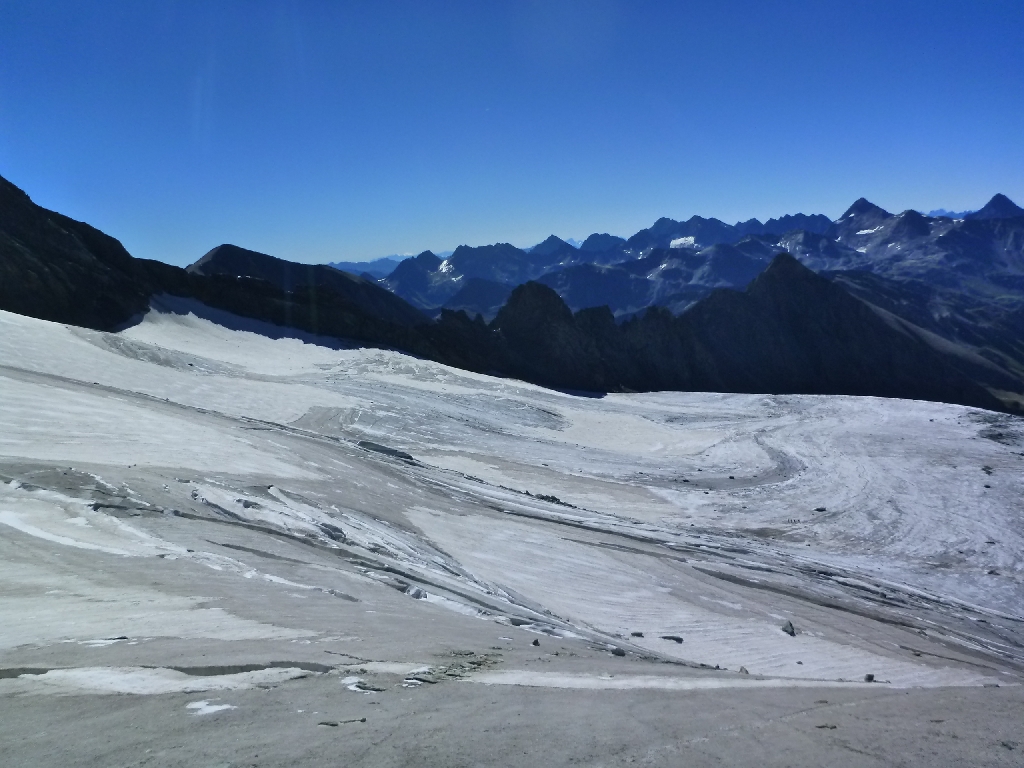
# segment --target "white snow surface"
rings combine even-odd
[[[98,486],[141,508],[165,503],[110,480],[129,470],[185,486],[195,504],[241,522],[376,556],[424,582],[405,591],[410,603],[469,621],[529,613],[525,631],[590,640],[694,664],[750,671],[749,686],[860,681],[867,671],[895,686],[978,685],[998,674],[992,664],[960,664],[960,657],[902,653],[911,632],[872,621],[877,610],[927,624],[929,634],[968,654],[996,645],[963,629],[1024,617],[1024,446],[985,437],[994,425],[1011,437],[1023,431],[1018,420],[960,406],[876,398],[660,393],[581,397],[451,368],[387,350],[348,346],[225,315],[184,300],[163,297],[141,322],[115,335],[88,331],[0,312],[0,480],[25,464],[88,473]],[[77,564],[88,558],[105,565],[126,558],[163,558],[275,589],[326,591],[320,584],[294,581],[211,549],[186,546],[95,505],[93,496],[5,480],[0,486],[0,544],[76,554],[75,564],[58,559],[0,562],[0,651],[35,644],[161,637],[300,640],[317,632],[233,615],[196,597],[159,593],[141,584],[116,584]],[[0,692],[185,692],[257,684],[257,673],[193,678],[168,670],[121,667],[60,670],[0,681]],[[541,675],[509,670],[477,674],[481,682],[585,688],[709,686],[713,683]],[[324,482],[366,502],[362,507],[320,503],[309,489]],[[359,448],[361,440],[409,453],[413,464]],[[350,568],[343,578],[371,587],[385,576]],[[840,615],[862,623],[850,629],[826,610],[833,599],[853,607]],[[294,448],[303,439],[318,446],[315,460]],[[450,505],[422,495],[423,486],[447,495]],[[420,665],[381,661],[381,669],[412,670]],[[342,545],[325,535],[327,525],[344,530]],[[779,628],[789,618],[799,630],[792,638]]]
[[[54,669],[41,674],[23,674],[18,677],[0,680],[0,695],[21,694],[77,695],[86,694],[102,695],[117,694],[147,695],[173,693],[190,693],[221,690],[242,690],[264,685],[275,684],[308,675],[304,670],[296,668],[273,668],[226,675],[191,676],[177,670],[162,668],[119,667],[93,667],[89,668]],[[215,704],[215,708],[195,713],[204,714],[228,707]],[[202,706],[208,702],[197,702]]]

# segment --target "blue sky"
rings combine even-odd
[[[714,216],[729,221],[801,211],[836,216],[861,195],[891,210],[979,207],[998,191],[1024,204],[1024,2],[942,1],[619,2],[615,0],[520,2],[171,2],[0,2],[0,172],[43,205],[94,225],[119,238],[134,255],[186,265],[220,242],[229,242],[299,261],[352,260],[501,241],[527,246],[551,234],[580,238],[598,230],[626,236],[662,217]]]

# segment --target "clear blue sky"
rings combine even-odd
[[[836,216],[860,195],[890,209],[977,208],[999,190],[1024,203],[1024,0],[653,2],[622,1],[304,2],[0,1],[0,172],[43,205],[97,226],[120,239],[134,255],[186,265],[220,242],[230,242],[300,261],[358,260],[391,254],[504,241],[527,246],[552,233],[577,239],[598,230],[627,236],[661,217],[713,216],[729,221],[801,211]]]

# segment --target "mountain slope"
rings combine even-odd
[[[0,177],[0,308],[33,317],[106,331],[133,321],[148,309],[151,296],[164,293],[191,298],[238,315],[319,334],[381,344],[395,344],[411,351],[426,351],[424,339],[410,330],[413,323],[427,321],[412,306],[365,280],[325,267],[314,268],[313,275],[327,275],[320,283],[303,282],[310,268],[239,249],[214,253],[191,272],[158,262],[133,258],[117,240],[89,226],[35,205],[24,192]],[[223,265],[238,259],[231,270]],[[239,277],[238,272],[253,272],[251,276]]]
[[[680,332],[692,347],[694,357],[708,362],[696,375],[710,388],[740,391],[865,394],[928,400],[952,399],[985,407],[997,407],[996,399],[958,370],[953,361],[875,309],[801,265],[786,253],[777,257],[763,274],[753,281],[745,292],[718,291],[697,304],[679,318]]]
[[[458,333],[464,347],[471,342],[478,349],[476,367],[504,371],[545,385],[572,389],[691,390],[742,392],[867,395],[956,402],[1000,410],[1005,406],[971,377],[971,364],[933,344],[912,326],[846,293],[841,287],[807,269],[788,254],[782,254],[742,292],[718,289],[678,317],[658,308],[618,326],[607,308],[586,309],[573,314],[553,289],[532,281],[516,288],[489,328],[468,325],[454,316],[442,316],[437,332],[443,336],[449,328]]]
[[[516,288],[490,324],[447,309],[434,324],[405,302],[371,282],[328,267],[297,264],[232,246],[219,246],[187,270],[132,258],[116,240],[92,228],[36,206],[22,191],[4,181],[0,185],[0,309],[103,330],[123,325],[148,307],[150,296],[165,293],[189,298],[241,316],[330,337],[393,347],[455,366],[517,377],[548,386],[597,391],[673,389],[788,393],[855,394],[940,400],[996,409],[1006,408],[981,385],[1013,392],[1024,390],[1010,366],[994,375],[980,356],[973,357],[883,310],[863,302],[786,255],[780,256],[742,292],[718,289],[677,318],[665,309],[648,309],[619,326],[607,306],[572,311],[551,287],[530,281]],[[717,245],[702,254],[686,248],[659,249],[619,266],[570,269],[636,284],[639,295],[655,285],[654,301],[672,302],[666,292],[706,291],[720,279],[736,284],[746,280],[772,250],[770,242],[758,236],[734,246]],[[1007,271],[1017,267],[1018,219],[984,219],[962,222],[941,236],[999,242],[978,263]],[[499,281],[465,277],[466,290],[494,306],[508,286]],[[1024,313],[1011,303],[1004,327],[1006,343],[992,354],[1013,355],[1013,328],[1024,326]],[[465,250],[459,260],[467,270],[477,264],[486,272],[488,256],[513,246]],[[919,220],[882,214],[886,228],[924,231]],[[420,276],[442,273],[445,262],[426,251]],[[556,241],[548,255],[532,256],[534,268],[562,250]],[[416,277],[416,259],[396,267]],[[519,264],[530,264],[531,254],[514,248]],[[932,243],[935,221],[924,221]],[[867,206],[858,215],[879,215]]]
[[[971,213],[965,214],[964,218],[968,220],[981,220],[990,219],[1013,218],[1024,216],[1024,210],[1018,206],[1006,196],[1000,193],[993,196],[987,204],[981,209]]]
[[[85,224],[37,206],[23,191],[0,177],[0,309],[49,320],[93,328],[109,328],[124,322],[147,307],[149,294],[146,284],[137,279],[135,261],[117,240]]]
[[[331,262],[326,265],[356,275],[368,274],[377,279],[385,277],[392,272],[405,257],[399,256],[388,256],[365,262]]]
[[[426,318],[406,302],[372,282],[364,278],[323,265],[300,264],[228,244],[214,248],[186,269],[189,273],[209,276],[216,275],[253,278],[267,281],[289,294],[303,287],[315,286],[329,291],[374,316],[399,325],[411,326],[423,322]]]

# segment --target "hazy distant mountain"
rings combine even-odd
[[[491,321],[508,299],[514,287],[507,284],[473,277],[463,281],[458,291],[444,303],[444,309],[465,311],[471,316],[481,314],[486,321]]]
[[[356,275],[369,274],[376,278],[382,278],[391,273],[405,257],[399,255],[395,255],[364,262],[332,262],[327,265]]]
[[[637,233],[627,240],[626,247],[634,251],[655,247],[671,247],[674,242],[699,249],[722,243],[733,244],[750,235],[783,234],[791,230],[800,229],[823,234],[832,223],[825,215],[813,215],[797,214],[786,216],[763,223],[756,219],[729,225],[715,218],[707,219],[695,215],[683,223],[667,218],[660,219],[651,227]]]
[[[561,265],[577,263],[581,258],[580,250],[553,235],[527,251],[505,243],[475,247],[461,245],[446,258],[440,259],[428,251],[402,262],[382,282],[386,287],[416,306],[427,309],[443,306],[461,290],[465,279],[475,278],[512,287],[537,277]]]
[[[962,211],[958,212],[944,209],[936,209],[928,212],[926,215],[932,218],[944,217],[957,219],[958,218],[963,218],[974,211]]]
[[[826,216],[797,214],[763,223],[755,219],[735,225],[728,225],[715,219],[691,218],[687,223],[661,218],[649,229],[641,231],[628,240],[605,233],[593,233],[577,247],[553,235],[529,249],[520,249],[508,244],[476,247],[460,246],[448,258],[434,260],[418,257],[407,259],[381,282],[385,286],[418,307],[429,311],[444,306],[462,289],[462,280],[476,278],[513,287],[530,279],[563,286],[559,289],[572,306],[606,296],[617,314],[627,314],[664,299],[676,310],[687,306],[707,291],[695,291],[686,286],[693,282],[692,270],[684,280],[675,272],[647,276],[658,285],[645,286],[626,276],[621,295],[615,295],[613,287],[620,273],[609,268],[642,258],[659,249],[687,249],[695,251],[721,244],[732,244],[751,236],[768,236],[800,226],[822,232],[832,223]],[[489,316],[494,308],[483,295],[471,290],[460,298],[460,307]],[[753,275],[739,282],[722,279],[717,263],[695,282],[708,288],[718,285],[744,286]],[[751,258],[766,260],[779,251],[762,243],[760,253]],[[673,258],[666,255],[650,268],[666,268],[661,262]],[[557,278],[552,276],[563,269],[567,273]],[[589,265],[603,269],[582,268]],[[482,303],[475,303],[478,294]]]
[[[917,280],[948,289],[933,305],[937,317],[953,310],[954,293],[966,291],[978,300],[1001,295],[991,312],[1013,312],[1024,296],[1017,286],[1022,274],[1018,226],[1003,219],[967,220],[927,217],[911,210],[896,216],[865,199],[857,200],[835,223],[822,216],[792,215],[762,224],[755,219],[732,226],[695,216],[686,223],[664,218],[627,240],[604,234],[591,234],[578,250],[554,236],[526,252],[508,245],[461,249],[447,260],[408,260],[383,283],[425,310],[448,305],[470,277],[511,287],[529,278],[554,288],[573,310],[607,304],[618,318],[629,317],[649,306],[663,306],[678,313],[717,287],[744,288],[778,252],[790,252],[811,269],[828,272],[864,271],[897,281]],[[492,285],[488,293],[478,285],[460,295],[456,305],[472,314],[495,315],[494,297],[503,293]],[[998,195],[984,215],[1016,212],[1015,204]],[[701,239],[728,239],[703,247]],[[765,233],[769,229],[784,230],[782,234]],[[803,224],[816,230],[791,227]],[[757,233],[738,236],[748,229]],[[968,318],[981,317],[976,310]]]

